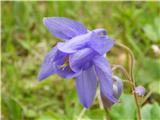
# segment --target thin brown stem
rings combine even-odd
[[[117,69],[121,71],[123,73],[127,80],[130,80],[130,77],[128,73],[125,68],[121,65],[113,65],[112,70],[113,71],[115,71]]]
[[[114,44],[122,48],[127,52],[129,53],[130,57],[130,77],[129,78],[131,79],[129,79],[133,84],[132,89],[135,101],[137,107],[138,119],[139,120],[141,120],[141,115],[140,106],[138,102],[138,98],[135,92],[134,92],[136,85],[135,83],[133,69],[134,71],[134,63],[135,61],[133,52],[126,46],[120,43],[118,43]]]
[[[128,80],[123,80],[123,82],[127,83],[133,86],[134,84]]]

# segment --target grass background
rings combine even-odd
[[[1,49],[2,53],[1,58],[1,79],[2,77],[1,86],[1,103],[2,108],[1,113],[1,118],[4,120],[76,120],[78,116],[83,108],[80,104],[75,89],[75,80],[64,80],[58,76],[54,75],[41,82],[36,81],[37,74],[41,64],[45,55],[59,40],[52,36],[45,27],[42,22],[43,17],[50,16],[61,16],[66,17],[80,21],[89,29],[93,29],[101,27],[107,29],[108,35],[118,41],[128,46],[134,53],[136,59],[135,70],[135,75],[136,83],[145,86],[147,92],[154,91],[142,107],[142,112],[143,120],[160,120],[160,114],[160,52],[160,2],[82,2],[62,2],[1,2]],[[112,109],[109,111],[108,116],[113,120],[136,120],[135,106],[133,98],[130,94],[130,86],[125,85],[124,92],[120,99],[121,103],[114,105]],[[127,65],[128,57],[122,49],[115,47],[108,53],[109,62],[113,64],[122,64],[128,69]],[[99,108],[99,107],[97,98],[90,109],[86,111],[83,117],[84,120],[102,120],[105,112]],[[120,73],[115,73],[123,79]]]

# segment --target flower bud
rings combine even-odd
[[[144,96],[145,92],[145,88],[142,86],[137,86],[134,91],[134,92],[140,96]]]
[[[120,96],[122,92],[123,88],[123,84],[122,80],[118,77],[117,76],[113,76],[113,94],[115,98],[119,99]],[[108,100],[108,98],[101,93],[101,96],[103,104],[105,108],[110,108],[114,103]]]

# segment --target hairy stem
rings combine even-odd
[[[134,91],[136,86],[134,78],[133,69],[134,71],[134,63],[135,61],[133,52],[126,46],[120,43],[116,43],[115,45],[122,48],[127,52],[128,52],[128,53],[130,56],[130,77],[128,76],[126,76],[130,78],[129,79],[133,84],[132,89],[135,101],[137,107],[138,119],[139,120],[141,120],[141,115],[140,106],[138,102],[138,98],[135,92]],[[127,73],[126,70],[125,73]]]

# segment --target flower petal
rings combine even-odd
[[[123,84],[122,80],[118,77],[117,76],[113,76],[113,93],[116,98],[119,99],[120,96],[122,92],[123,88]],[[102,93],[101,92],[101,96],[103,104],[105,108],[111,108],[111,106],[115,103],[111,101]]]
[[[112,72],[110,64],[108,62],[104,57],[100,56],[96,56],[93,61],[96,69],[96,72],[100,82],[100,87],[101,93],[111,101],[114,103],[118,101],[117,100],[114,96],[113,93],[113,85],[112,76]]]
[[[91,39],[88,44],[89,44],[89,46],[101,55],[105,54],[107,52],[113,47],[114,43],[114,41],[106,36],[106,33],[104,29],[98,29],[93,31],[92,32],[92,38],[89,39]]]
[[[89,48],[85,48],[83,49],[77,51],[77,52],[70,55],[69,60],[70,66],[72,70],[76,72],[82,70],[80,69],[86,70],[84,69],[88,69],[88,66],[89,68],[92,64],[91,60],[92,60],[95,55],[97,55],[97,53],[91,49]]]
[[[117,76],[113,76],[113,88],[114,96],[118,99],[120,96],[123,90],[123,84],[122,80],[118,77]]]
[[[110,101],[101,91],[101,97],[104,108],[111,108],[111,106],[115,103],[111,101]]]
[[[55,73],[56,72],[55,69],[55,64],[54,60],[57,53],[57,47],[54,47],[46,56],[40,69],[38,76],[38,80],[42,80],[51,75]]]
[[[82,72],[80,71],[76,72],[72,71],[70,67],[68,66],[63,69],[60,69],[59,66],[56,65],[56,73],[63,78],[67,78],[68,79],[76,77]]]
[[[73,53],[80,49],[84,48],[85,47],[86,47],[88,41],[90,40],[91,36],[91,32],[89,32],[89,33],[75,37],[72,39],[64,43],[59,43],[57,47],[58,47],[59,50],[65,53]]]
[[[49,30],[52,34],[58,38],[59,38],[63,40],[69,40],[74,37],[78,35],[81,35],[87,33],[87,30],[84,25],[79,22],[73,20],[67,19],[69,18],[59,17],[45,17],[43,20],[44,24]]]
[[[106,30],[102,28],[99,28],[92,31],[94,32],[101,37],[105,37],[107,34]]]
[[[96,92],[97,83],[95,71],[93,66],[88,69],[84,71],[82,71],[82,72],[78,78],[77,77],[76,83],[76,87],[79,98],[81,103],[85,108],[89,108],[91,105],[94,99]]]

